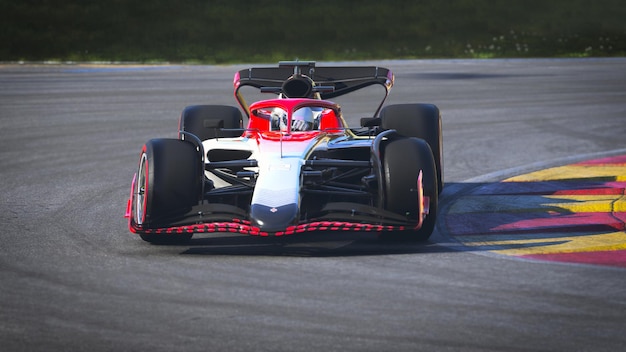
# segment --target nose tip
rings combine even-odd
[[[297,204],[289,204],[277,207],[273,207],[257,204],[252,204],[250,214],[252,224],[258,227],[261,231],[268,232],[274,232],[283,231],[288,227],[295,224],[298,216],[298,209]]]

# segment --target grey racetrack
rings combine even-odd
[[[238,236],[196,236],[188,245],[152,246],[128,232],[124,215],[130,184],[143,142],[154,137],[176,137],[179,111],[191,104],[233,104],[232,75],[243,66],[0,65],[0,351],[588,351],[617,351],[626,346],[626,269],[517,260],[464,249],[449,239],[441,225],[428,243],[386,243],[369,234],[316,234],[279,239]],[[393,69],[397,78],[388,103],[428,102],[439,105],[443,115],[445,192],[444,205],[471,179],[493,182],[506,175],[581,157],[607,155],[626,148],[626,58],[605,59],[459,60],[392,61],[342,64],[375,64]],[[358,107],[343,110],[352,125],[370,112],[360,106],[374,97],[355,97]]]

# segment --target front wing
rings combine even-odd
[[[237,233],[258,236],[281,236],[307,232],[326,231],[380,232],[391,232],[411,230],[420,230],[424,219],[428,215],[430,199],[423,194],[422,175],[420,171],[417,183],[418,196],[416,201],[419,206],[421,215],[416,222],[411,222],[399,215],[378,208],[355,203],[330,203],[325,206],[323,215],[286,227],[281,231],[271,232],[263,231],[248,220],[247,213],[238,208],[228,204],[200,204],[192,209],[184,216],[169,220],[165,219],[159,226],[146,228],[135,223],[131,215],[132,209],[132,197],[136,185],[134,177],[131,188],[131,196],[128,200],[125,216],[128,220],[129,229],[133,234],[148,235],[207,233]]]

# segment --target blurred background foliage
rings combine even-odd
[[[206,63],[273,62],[286,59],[339,60],[440,58],[560,57],[626,56],[626,3],[622,0],[354,0],[321,0],[311,1],[289,0],[114,0],[0,0],[0,61],[112,61]]]

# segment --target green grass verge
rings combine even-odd
[[[626,56],[626,7],[621,0],[461,0],[435,1],[397,0],[319,0],[314,2],[297,0],[227,0],[111,0],[106,2],[90,0],[0,0],[0,61],[32,61],[45,60],[68,61],[222,63],[274,62],[285,59],[313,59],[318,61],[435,58],[581,57]]]

